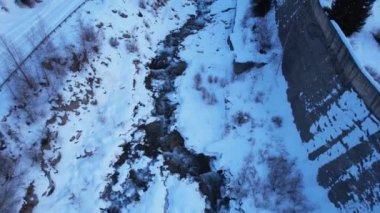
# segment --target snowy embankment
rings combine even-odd
[[[6,148],[3,152],[15,159],[19,167],[15,175],[22,177],[7,184],[19,190],[13,193],[17,204],[15,208],[20,209],[26,189],[34,188],[34,194],[39,198],[34,212],[77,212],[81,211],[96,212],[108,206],[101,201],[100,196],[112,167],[110,167],[122,150],[119,146],[127,141],[134,124],[148,116],[151,109],[151,98],[144,85],[144,79],[147,71],[144,65],[154,56],[157,45],[171,31],[182,25],[196,9],[191,2],[170,1],[164,5],[139,4],[139,2],[111,1],[89,1],[52,36],[52,42],[62,48],[58,51],[66,57],[72,57],[73,46],[80,44],[78,40],[79,29],[78,16],[85,23],[95,28],[97,36],[103,41],[99,46],[100,52],[89,59],[90,63],[85,65],[80,72],[73,72],[68,68],[64,68],[68,74],[63,77],[63,88],[57,88],[61,100],[49,100],[56,97],[47,97],[46,90],[42,89],[37,101],[42,114],[36,112],[38,120],[31,124],[27,124],[23,109],[14,109],[11,90],[6,87],[1,93],[8,99],[2,99],[2,115],[1,131],[6,139]],[[5,134],[7,129],[11,129],[17,138]],[[47,17],[42,21],[55,22],[55,18]],[[111,38],[117,38],[111,47],[109,42]],[[23,79],[15,78],[10,82],[23,81]],[[37,61],[39,67],[42,61]]]
[[[353,49],[355,52],[357,57],[363,64],[366,71],[380,84],[380,23],[380,1],[375,1],[372,9],[371,14],[366,21],[366,23],[363,28],[359,32],[352,35],[349,39]],[[377,36],[378,41],[377,42],[374,36]]]

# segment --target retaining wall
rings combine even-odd
[[[282,4],[276,5],[276,16],[279,27],[279,36],[284,50],[282,68],[284,76],[288,83],[287,95],[292,108],[294,120],[310,160],[319,167],[317,179],[319,184],[328,190],[329,199],[336,207],[352,211],[357,210],[367,210],[380,203],[380,131],[380,92],[367,75],[357,63],[340,35],[321,7],[318,0],[284,0]]]

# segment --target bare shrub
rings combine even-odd
[[[194,85],[196,90],[200,90],[201,89],[202,79],[202,75],[201,77],[200,73],[197,73],[194,77]]]
[[[271,119],[272,123],[278,128],[282,127],[283,123],[283,119],[279,116],[273,116]]]
[[[203,86],[202,85],[202,76],[198,72],[194,77],[194,86],[197,91],[201,91],[200,92],[202,96],[202,99],[209,105],[213,105],[217,103],[217,99],[215,94],[211,92],[210,92]]]
[[[24,81],[27,83],[30,89],[37,89],[37,84],[30,74],[31,73],[26,71],[23,62],[23,55],[22,55],[20,50],[11,42],[2,37],[0,37],[0,41],[5,49],[6,49],[7,54],[5,57],[6,61],[9,61],[13,63],[14,68],[15,69],[10,71],[10,75],[13,72],[17,72],[17,71],[21,73]]]
[[[272,47],[272,43],[271,38],[272,34],[271,30],[268,25],[265,19],[261,19],[263,20],[257,20],[257,21],[253,27],[253,33],[254,33],[256,37],[256,41],[258,42],[258,51],[262,54],[264,54],[268,52]]]
[[[248,113],[239,111],[239,112],[235,114],[233,120],[234,118],[234,123],[239,126],[241,126],[246,123],[250,121],[251,119],[250,113],[249,115]]]
[[[80,31],[81,34],[80,35],[81,41],[85,43],[92,43],[96,42],[98,38],[97,39],[97,34],[94,27],[89,25],[79,25],[81,26]]]
[[[41,100],[41,97],[46,97],[48,98],[54,96],[61,83],[60,75],[63,68],[56,66],[57,63],[63,62],[57,59],[58,55],[57,46],[46,37],[47,33],[46,32],[44,23],[40,21],[37,27],[33,28],[28,36],[28,39],[32,46],[35,46],[36,48],[31,56],[25,59],[18,49],[11,43],[2,38],[1,41],[8,53],[5,57],[7,61],[14,62],[10,64],[10,72],[12,76],[5,86],[9,89],[9,93],[13,99],[15,106],[14,115],[25,120],[27,124],[35,122],[38,118],[38,117],[43,115],[44,111],[40,106],[40,103],[47,100]],[[36,42],[43,40],[42,44],[38,46]],[[46,92],[47,96],[41,96],[42,92]]]
[[[1,212],[8,213],[16,212],[15,205],[16,207],[17,200],[15,196],[16,190],[16,185],[13,184],[12,179],[14,178],[15,174],[15,162],[8,158],[4,153],[0,151],[0,202],[0,206]]]
[[[289,160],[286,154],[281,154],[277,156],[270,156],[266,151],[264,155],[259,156],[263,159],[258,159],[253,154],[249,154],[245,159],[242,169],[234,183],[232,183],[231,194],[235,199],[239,200],[243,198],[251,198],[256,208],[268,210],[272,212],[309,212],[313,210],[313,208],[303,193],[303,188],[302,175],[296,168],[294,160]],[[264,163],[268,171],[266,175],[260,174],[255,166],[261,163]]]
[[[139,0],[139,7],[142,9],[146,9],[146,4],[145,0]]]
[[[15,112],[18,118],[22,117],[25,120],[26,124],[30,124],[36,121],[38,117],[40,114],[37,109],[39,106],[38,97],[38,93],[34,91],[29,89],[28,85],[23,81],[17,80],[19,79],[14,79],[13,81],[7,84],[9,90],[13,98],[14,103],[17,110]]]
[[[215,93],[210,92],[204,87],[202,87],[200,91],[201,91],[202,97],[203,100],[209,105],[213,105],[217,103],[218,102],[216,97]]]
[[[112,47],[117,48],[118,47],[120,43],[117,38],[113,37],[112,36],[109,40],[109,43]]]
[[[101,42],[100,38],[99,40],[100,35],[100,31],[97,31],[95,27],[87,23],[86,23],[81,19],[78,20],[79,24],[79,40],[81,45],[80,50],[80,54],[84,54],[84,57],[88,57],[89,54],[94,53],[98,53],[100,48]]]
[[[153,4],[152,5],[153,9],[157,10],[158,9],[161,7],[165,6],[168,1],[169,0],[153,0]]]
[[[218,83],[219,78],[216,76],[208,76],[208,78],[207,79],[209,84],[214,84]]]
[[[128,52],[132,53],[135,53],[139,51],[139,49],[137,45],[137,41],[135,39],[131,39],[127,41],[126,44],[126,50],[127,48]]]
[[[260,91],[258,92],[257,92],[254,99],[255,103],[261,103],[261,105],[264,101],[265,93],[264,93]]]

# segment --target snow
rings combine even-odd
[[[19,210],[22,204],[25,189],[33,180],[39,201],[33,212],[97,212],[110,206],[112,202],[100,199],[113,173],[117,172],[119,180],[111,189],[126,196],[136,192],[139,196],[139,201],[134,201],[122,206],[121,212],[203,212],[208,204],[195,177],[182,178],[163,169],[164,161],[162,156],[153,160],[147,156],[129,160],[117,169],[113,166],[122,152],[122,146],[137,138],[142,138],[143,132],[136,132],[137,125],[157,120],[151,114],[153,107],[153,98],[143,83],[149,71],[146,65],[156,55],[160,47],[159,43],[173,30],[180,28],[190,16],[196,13],[195,1],[190,0],[182,1],[170,0],[162,8],[156,9],[149,5],[142,7],[139,1],[116,0],[112,1],[95,0],[87,2],[51,35],[51,42],[63,46],[63,41],[74,45],[78,44],[78,29],[79,19],[93,26],[103,23],[103,27],[98,28],[100,53],[92,56],[81,72],[69,72],[62,81],[63,85],[57,88],[66,105],[75,100],[85,98],[89,90],[94,91],[94,97],[86,104],[79,104],[78,108],[67,110],[53,110],[54,104],[47,102],[49,94],[41,93],[37,105],[39,121],[28,125],[24,121],[26,114],[17,111],[1,123],[1,131],[7,127],[17,132],[18,140],[14,139],[15,143],[9,143],[6,152],[19,159],[24,178],[17,183],[23,188],[17,192]],[[320,161],[308,161],[307,151],[313,148],[302,143],[294,123],[291,108],[286,96],[287,84],[281,72],[282,47],[277,36],[274,8],[263,18],[254,18],[250,12],[250,0],[222,1],[212,2],[205,28],[187,37],[182,44],[178,56],[189,64],[184,74],[176,79],[176,93],[172,94],[172,99],[179,102],[175,114],[176,123],[169,128],[179,130],[189,150],[215,157],[211,165],[213,171],[224,170],[226,175],[226,184],[221,193],[231,193],[230,212],[278,212],[291,208],[321,212],[338,212],[328,199],[327,192],[316,181],[318,169],[326,156],[322,156]],[[40,19],[45,24],[46,32],[50,32],[84,1],[75,0],[69,1],[42,1],[34,9],[20,8],[8,2],[9,12],[0,12],[0,32],[3,37],[22,48],[23,55],[29,54],[33,47],[25,36],[39,27]],[[299,195],[305,206],[300,206],[291,199],[269,191],[268,176],[277,171],[268,162],[270,158],[280,159],[289,164],[290,171],[278,175],[285,178],[300,177]],[[125,188],[124,183],[131,183],[130,170],[147,169],[151,177],[146,190]],[[267,64],[260,68],[253,68],[239,75],[233,73],[234,62],[254,62]],[[3,102],[0,109],[1,117],[6,116],[14,104],[8,89],[4,88],[0,93]],[[58,135],[44,149],[41,145],[41,138],[45,137],[47,128]],[[355,116],[349,111],[338,111],[333,107],[332,113],[339,113],[353,117],[363,118],[368,112]],[[371,134],[377,126],[367,117],[366,126]],[[110,47],[109,38],[117,38],[120,43],[119,47]],[[88,78],[99,78],[99,82],[90,88]],[[347,93],[340,102],[351,101],[353,93]],[[71,49],[62,47],[59,51],[69,57]],[[346,125],[342,120],[341,125],[331,129],[331,134]],[[58,122],[46,124],[53,115],[57,116]],[[314,125],[325,123],[327,118],[323,117]],[[135,51],[128,50],[127,45],[136,45]],[[227,42],[229,38],[235,50],[231,50]],[[53,184],[55,191],[47,195]],[[239,182],[245,178],[253,182]],[[359,107],[360,102],[349,103]],[[351,137],[360,137],[354,131]],[[13,23],[20,23],[16,29]],[[325,135],[317,136],[322,140]],[[121,17],[121,12],[128,17]],[[254,24],[257,30],[252,31]],[[353,174],[356,168],[351,168]]]
[[[131,125],[139,119],[149,115],[151,108],[151,99],[143,84],[146,71],[141,64],[139,74],[133,65],[133,60],[138,59],[144,64],[155,55],[156,44],[163,39],[165,35],[182,24],[195,10],[193,5],[185,2],[171,1],[156,14],[155,11],[141,10],[137,2],[129,3],[122,1],[91,1],[84,5],[77,13],[84,14],[89,11],[86,16],[81,15],[84,22],[93,25],[98,24],[101,20],[106,26],[111,22],[113,27],[108,27],[101,33],[105,38],[101,49],[102,55],[92,64],[101,78],[102,86],[96,90],[97,105],[82,106],[74,112],[61,112],[61,116],[68,114],[68,122],[64,125],[55,124],[50,126],[51,131],[57,131],[58,139],[53,149],[44,151],[44,157],[47,159],[61,156],[60,162],[53,168],[49,168],[51,177],[55,184],[54,192],[49,196],[42,196],[49,186],[47,178],[41,171],[38,164],[33,164],[25,180],[25,184],[34,179],[39,202],[34,212],[45,212],[49,211],[64,212],[75,212],[82,211],[95,212],[108,205],[98,198],[106,183],[107,174],[112,172],[110,165],[121,152],[119,145],[123,144],[132,129]],[[20,23],[33,12],[35,19],[42,16],[44,20],[52,20],[49,24],[53,28],[71,9],[81,2],[72,0],[68,5],[66,1],[60,1],[54,4],[47,1],[19,18]],[[64,38],[68,42],[76,42],[77,37],[78,15],[74,15],[52,35],[53,42],[60,44],[62,35],[71,35]],[[31,143],[27,147],[43,135],[43,121],[33,126],[21,127],[25,125],[14,120],[8,124],[19,126],[21,130],[20,135],[26,143]],[[130,33],[134,38],[140,52],[132,53],[127,52],[124,42],[116,49],[109,46],[108,39],[113,36],[121,37],[124,32]],[[77,82],[77,84],[85,84],[88,74],[87,72],[67,76],[67,82]],[[73,89],[64,88],[61,92],[66,100],[71,100],[73,93],[80,94],[81,88],[68,86]],[[25,31],[20,31],[18,36],[13,37],[13,42],[22,44],[26,34],[31,28],[24,25]],[[25,8],[10,7],[10,14],[5,14],[1,21],[5,22],[7,17],[12,18],[11,14],[21,14]],[[146,107],[141,108],[136,118],[133,118],[133,109],[138,102],[144,103]],[[115,8],[128,14],[127,20],[112,12]],[[18,147],[9,147],[10,152],[21,154],[22,150]],[[9,112],[4,103],[2,110],[2,116]],[[7,32],[8,25],[1,25],[1,32]],[[137,17],[138,12],[144,13],[144,18]],[[2,90],[2,96],[7,97],[7,90]],[[30,18],[28,24],[33,25],[34,18]],[[13,32],[9,32],[6,38],[11,38]],[[31,49],[22,47],[26,53]],[[24,156],[23,161],[28,162],[28,157]],[[107,61],[108,66],[102,65],[103,61]],[[52,112],[47,112],[46,119],[50,116]],[[42,108],[49,109],[49,106],[41,105]],[[171,8],[181,9],[181,13]],[[132,87],[134,79],[137,87]],[[64,3],[64,10],[60,9]],[[21,206],[22,199],[18,201]],[[59,13],[57,18],[54,13]],[[25,195],[19,194],[20,198]],[[144,27],[149,24],[149,28]],[[13,104],[10,100],[8,104]],[[151,190],[156,190],[154,186]]]
[[[248,17],[249,0],[238,0],[236,12],[232,11],[224,15],[215,15],[214,21],[196,35],[188,37],[184,42],[185,48],[180,54],[182,59],[186,60],[189,65],[184,76],[177,80],[180,104],[178,110],[178,127],[186,139],[185,144],[198,152],[208,153],[217,157],[214,166],[218,169],[225,169],[229,171],[232,179],[236,179],[241,172],[247,169],[245,160],[248,156],[259,156],[263,151],[265,156],[276,156],[284,152],[289,154],[289,158],[297,158],[297,166],[304,175],[304,185],[303,194],[314,194],[308,197],[312,203],[326,203],[326,205],[318,206],[318,211],[333,212],[334,208],[326,199],[327,192],[317,185],[315,179],[318,167],[308,160],[303,147],[294,125],[290,107],[286,97],[286,83],[281,73],[281,58],[282,50],[275,31],[265,36],[254,34],[250,30],[254,23],[264,24],[264,28],[273,30],[277,28],[274,19],[274,11],[270,12],[264,19],[259,20]],[[267,62],[267,65],[259,69],[252,69],[247,73],[237,76],[232,72],[232,64],[234,60],[241,62],[252,61]],[[232,202],[231,205],[249,212],[270,212],[274,209],[259,208],[252,198],[241,198],[242,205]],[[200,86],[204,87],[218,102],[211,104],[207,100],[203,100],[201,91],[197,90],[194,80],[196,75],[200,75],[202,80]],[[269,168],[258,158],[251,159],[260,176],[265,180]],[[258,54],[259,43],[254,41],[261,38],[270,41],[273,47],[267,54]],[[239,112],[249,114],[249,119],[246,123],[240,124],[236,123],[235,119]],[[277,127],[271,120],[276,116],[282,118],[282,127]],[[230,51],[226,41],[230,35],[235,51]],[[233,7],[233,3],[224,5],[225,8]],[[217,79],[217,83],[209,81],[209,79]]]
[[[21,50],[24,57],[35,47],[35,44],[37,44],[43,40],[44,33],[50,32],[69,16],[81,4],[86,0],[73,0],[69,1],[61,0],[55,0],[53,1],[44,1],[38,4],[32,9],[26,7],[22,8],[13,3],[7,3],[8,12],[0,12],[0,36],[7,41],[13,43],[15,47]],[[0,51],[1,55],[5,54],[4,46],[1,46]],[[1,70],[1,75],[4,79],[4,70]],[[29,41],[33,38],[33,44]]]
[[[322,7],[326,7],[331,8],[333,0],[319,0],[320,3]]]
[[[374,39],[373,35],[380,32],[380,1],[375,1],[372,8],[371,12],[372,14],[368,17],[364,26],[358,33],[354,33],[349,39],[351,45],[354,52],[355,52],[358,59],[361,63],[367,72],[368,72],[372,75],[373,79],[376,79],[378,85],[379,84],[380,68],[380,44]]]

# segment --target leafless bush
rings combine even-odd
[[[165,6],[168,1],[169,0],[152,0],[153,2],[152,6],[154,10],[155,9],[156,10],[160,8],[161,7]]]
[[[19,80],[16,78],[14,78],[13,81],[9,82],[7,86],[13,98],[14,103],[16,107],[17,111],[13,111],[18,118],[22,118],[27,124],[30,124],[36,121],[38,117],[42,115],[42,114],[38,109],[40,105],[40,103],[38,97],[38,91],[30,90],[27,84],[23,81]]]
[[[5,64],[9,64],[10,61],[13,66],[11,71],[10,69],[11,74],[15,69],[16,73],[17,71],[22,74],[22,78],[28,85],[30,89],[37,89],[37,84],[30,74],[32,73],[26,71],[23,62],[23,55],[22,55],[20,50],[11,42],[2,37],[0,37],[0,41],[2,45],[5,49],[7,54],[4,57],[7,62],[9,62]]]
[[[257,19],[257,20],[254,26],[253,27],[253,31],[256,38],[256,40],[258,43],[258,51],[262,54],[264,54],[268,52],[272,47],[272,42],[271,40],[272,32],[268,25],[266,20],[264,19]]]
[[[252,153],[245,158],[244,165],[238,177],[234,183],[231,191],[233,196],[237,199],[248,198],[252,199],[256,208],[268,210],[272,212],[310,212],[313,208],[309,203],[302,191],[303,186],[301,173],[297,170],[294,160],[289,160],[285,154],[277,156],[262,155],[263,159],[258,160]],[[265,164],[268,169],[266,177],[259,173],[256,167],[260,162]]]
[[[202,75],[201,77],[200,73],[197,73],[194,77],[194,86],[196,90],[200,90],[201,89],[202,81]]]
[[[202,87],[201,89],[202,99],[209,105],[213,105],[217,103],[218,102],[216,97],[215,93],[209,92],[206,88]]]
[[[13,72],[12,76],[5,86],[7,87],[16,107],[14,111],[16,117],[24,119],[27,124],[33,123],[39,116],[43,115],[44,110],[40,107],[40,103],[47,101],[41,99],[41,93],[46,92],[48,98],[55,95],[62,82],[61,81],[61,71],[65,69],[56,65],[62,62],[58,55],[57,46],[45,36],[47,36],[44,23],[40,22],[37,27],[32,29],[28,37],[30,44],[36,48],[31,56],[26,59],[20,52],[22,52],[10,42],[0,37],[2,44],[8,52],[5,57],[11,74]],[[41,45],[37,46],[41,40],[45,40]]]
[[[141,9],[145,9],[146,8],[146,4],[145,0],[139,0],[139,6]]]
[[[218,83],[218,79],[219,80],[217,76],[208,76],[208,78],[207,79],[209,84],[213,84],[216,83],[214,84]]]
[[[271,119],[272,123],[276,126],[275,127],[279,128],[282,127],[283,123],[283,119],[279,116],[273,116]]]
[[[86,23],[81,19],[78,20],[79,24],[79,40],[81,44],[80,51],[86,55],[95,52],[95,53],[99,52],[101,41],[99,38],[100,36],[100,31],[96,31],[95,27],[87,23]]]
[[[98,40],[97,35],[96,31],[95,33],[95,28],[89,25],[81,25],[80,32],[81,33],[80,37],[82,42],[89,43],[93,43],[97,41]]]
[[[117,48],[119,45],[120,44],[117,38],[115,37],[111,37],[109,41],[109,43],[112,47]]]
[[[246,123],[250,121],[251,119],[250,113],[249,115],[248,113],[239,111],[239,112],[234,115],[234,123],[239,126],[241,126]]]
[[[137,41],[135,39],[131,39],[129,40],[128,40],[126,44],[126,49],[127,47],[128,52],[133,53],[135,53],[139,51],[139,49],[137,45]]]
[[[202,76],[198,72],[194,77],[194,86],[197,91],[200,91],[202,98],[207,104],[212,105],[213,105],[217,103],[217,99],[215,94],[211,92],[210,92],[205,88],[207,87],[202,86]]]
[[[15,205],[16,207],[17,200],[15,196],[16,189],[16,185],[14,185],[12,179],[14,178],[15,174],[15,163],[10,159],[3,153],[0,150],[0,202],[0,206],[1,212],[8,213],[16,212]]]
[[[255,103],[261,103],[261,105],[264,101],[265,93],[264,93],[260,91],[258,92],[257,92],[254,99]]]

